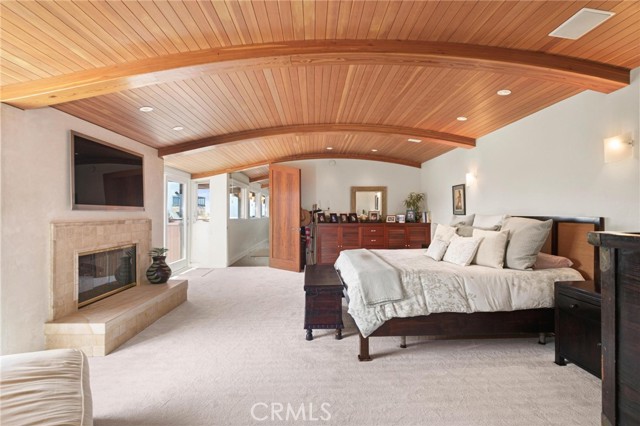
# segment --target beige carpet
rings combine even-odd
[[[409,349],[399,349],[397,338],[379,338],[372,341],[373,362],[365,363],[356,361],[358,342],[353,324],[346,313],[345,339],[337,342],[330,331],[313,331],[317,338],[310,343],[304,340],[303,320],[304,308],[303,275],[266,268],[254,267],[199,271],[189,276],[189,301],[158,321],[110,355],[90,360],[95,426],[303,424],[335,425],[598,425],[600,409],[600,380],[572,365],[560,367],[553,364],[553,343],[541,347],[534,339],[430,341],[409,339]]]

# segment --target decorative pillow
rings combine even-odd
[[[500,227],[496,226],[485,228],[477,227],[473,226],[461,225],[456,228],[456,232],[458,236],[465,237],[472,237],[473,235],[473,230],[478,229],[490,231],[497,231]]]
[[[509,233],[506,231],[488,231],[477,229],[473,229],[473,237],[480,237],[482,240],[479,246],[475,257],[473,263],[480,265],[499,269],[503,269],[505,252]]]
[[[473,226],[480,228],[487,228],[498,227],[499,230],[502,225],[504,220],[506,219],[507,215],[480,215],[476,214],[473,221]]]
[[[438,224],[434,235],[433,239],[439,239],[444,241],[448,243],[456,233],[456,228],[446,225],[442,224]]]
[[[453,216],[453,217],[450,224],[451,226],[462,225],[466,225],[471,226],[473,223],[474,218],[475,214],[472,214],[464,216],[458,215]]]
[[[505,220],[502,230],[510,231],[509,240],[507,247],[504,266],[508,268],[522,270],[527,270],[531,269],[535,262],[539,252],[548,237],[553,222],[552,220],[542,221],[526,218],[510,217]]]
[[[425,255],[437,261],[441,261],[447,249],[449,242],[439,239],[434,239],[430,244],[426,251]]]
[[[535,264],[533,265],[533,269],[539,270],[542,269],[565,268],[573,266],[573,262],[569,259],[565,257],[553,255],[545,253],[540,252],[537,256]]]
[[[451,240],[444,256],[443,261],[456,264],[463,266],[467,266],[470,265],[483,238],[478,238],[472,237],[466,238],[454,235]]]

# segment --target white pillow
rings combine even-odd
[[[528,218],[510,217],[503,223],[502,230],[506,230],[510,232],[505,258],[505,267],[513,269],[523,270],[527,270],[531,269],[535,262],[538,254],[547,239],[554,220],[542,221]]]
[[[434,239],[430,244],[426,251],[425,255],[437,261],[441,261],[447,249],[449,242],[439,239]]]
[[[470,265],[483,238],[469,237],[466,238],[454,235],[451,240],[443,259],[446,262],[457,264],[462,266],[466,266]]]
[[[473,223],[475,214],[465,215],[454,215],[450,223],[451,226],[460,225],[466,225],[471,226]]]
[[[434,235],[433,239],[439,239],[444,241],[448,243],[456,233],[456,228],[454,227],[442,224],[438,224]]]
[[[504,257],[509,233],[506,231],[490,231],[475,229],[473,231],[473,237],[481,237],[482,240],[479,246],[475,257],[473,263],[484,266],[500,269],[502,269],[504,265]]]
[[[491,228],[495,226],[500,227],[507,215],[482,215],[476,214],[473,221],[473,226],[481,228]]]

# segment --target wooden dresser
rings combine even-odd
[[[640,425],[640,234],[633,234],[602,232],[590,232],[588,238],[590,243],[600,248],[600,256],[602,313],[602,425]]]
[[[359,223],[329,224],[325,223],[317,225],[316,244],[317,264],[321,265],[334,264],[341,250],[362,248],[377,249],[420,248],[425,244],[429,244],[431,233],[430,224],[418,223]]]

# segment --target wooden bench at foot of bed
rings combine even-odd
[[[477,337],[512,337],[516,335],[523,335],[536,334],[540,335],[540,343],[544,343],[544,336],[554,331],[554,308],[548,308],[501,312],[478,312],[469,314],[463,313],[437,313],[423,316],[404,318],[394,318],[386,322],[370,336],[402,336],[404,344],[404,336],[434,336],[451,338],[460,337],[470,338]],[[360,333],[360,352],[357,358],[361,361],[371,361],[369,349],[369,337],[365,338]]]

